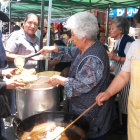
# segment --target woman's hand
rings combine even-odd
[[[22,87],[26,85],[24,83],[20,83],[16,81],[13,79],[6,79],[5,83],[6,81],[6,85],[7,89],[15,89],[17,87]]]
[[[58,50],[57,46],[44,46],[39,52],[42,54],[54,52],[58,52]]]
[[[54,86],[59,85],[57,84],[62,84],[60,85],[64,86],[64,82],[66,79],[67,78],[57,75],[52,76],[49,80],[48,83]]]
[[[115,60],[116,55],[112,50],[112,52],[108,54],[110,60]]]
[[[108,54],[110,60],[120,61],[120,59],[121,57],[116,55],[113,51],[112,52]]]
[[[16,68],[10,68],[2,70],[2,76],[6,76],[10,77],[14,75],[16,70],[18,69]]]
[[[108,92],[107,91],[99,93],[96,97],[96,101],[99,106],[102,106],[104,101],[108,100],[111,96],[112,95]]]

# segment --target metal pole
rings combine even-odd
[[[2,21],[0,19],[0,30],[2,34]],[[1,10],[1,1],[0,3],[0,12]]]
[[[41,26],[40,30],[41,30],[40,43],[40,49],[42,49],[43,45],[43,36],[44,22],[44,8],[45,2],[46,1],[42,0],[41,5],[41,25],[39,26]]]
[[[51,14],[52,4],[52,0],[49,0],[49,4],[48,13],[48,22],[47,35],[47,44],[45,45],[49,46],[50,42],[50,29],[51,25],[50,27],[51,23]]]
[[[108,38],[109,26],[109,16],[110,6],[109,6],[106,11],[106,24],[105,37]]]
[[[127,8],[125,8],[124,17],[127,17]]]
[[[47,44],[45,45],[49,46],[50,44],[50,29],[51,25],[50,27],[51,23],[51,14],[52,4],[52,0],[49,0],[49,4],[48,13],[48,21],[47,34]],[[48,70],[48,60],[46,60],[45,69],[46,70]],[[48,55],[50,55],[49,53]]]
[[[9,20],[10,18],[9,23],[9,35],[11,32],[11,3],[12,5],[11,0],[9,0]]]
[[[89,5],[90,11],[91,13],[91,0],[89,0]]]
[[[41,2],[41,17],[40,15],[41,20],[39,24],[40,26],[41,35],[40,38],[40,49],[44,48],[43,47],[43,36],[44,22],[44,9],[45,1],[43,0]],[[39,66],[39,72],[44,71],[45,67],[45,62],[46,61],[42,60],[38,62]]]

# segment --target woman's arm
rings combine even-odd
[[[75,47],[59,46],[55,46],[57,45],[53,46],[48,46],[42,47],[44,48],[39,51],[41,54],[50,53],[51,53],[51,56],[52,58],[57,60],[61,62],[69,62],[73,61],[75,54],[77,50],[77,48]]]
[[[77,72],[74,78],[70,77],[64,82],[64,86],[68,97],[76,96],[80,96],[79,95],[87,93],[97,85],[100,81],[103,75],[104,67],[103,63],[98,58],[94,57],[89,57],[83,61],[82,62],[80,66],[78,67]]]
[[[98,84],[101,79],[103,75],[104,67],[102,63],[98,58],[94,57],[89,57],[83,61],[82,60],[82,64],[78,67],[82,67],[77,71],[75,78],[71,77],[66,78],[61,76],[55,76],[51,77],[50,81],[49,81],[52,85],[56,85],[59,84],[64,85],[66,92],[68,97],[77,96],[78,96],[85,93],[89,92],[92,88]]]
[[[108,55],[110,60],[114,60],[119,62],[123,64],[125,61],[125,57],[123,57],[117,56],[113,51]]]

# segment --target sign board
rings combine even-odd
[[[62,23],[67,21],[68,17],[64,18],[60,18],[56,19],[51,19],[51,23]]]
[[[117,16],[124,16],[125,12],[125,8],[120,8],[122,9],[118,9],[112,10],[110,11],[109,16],[111,18],[115,18]],[[136,8],[127,8],[127,16],[125,17],[129,18],[132,17],[137,13],[138,9]]]

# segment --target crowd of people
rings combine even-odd
[[[88,123],[89,127],[87,136],[87,140],[106,140],[106,135],[110,129],[113,121],[113,116],[115,99],[118,98],[119,110],[122,119],[121,123],[122,127],[121,130],[128,134],[128,140],[138,140],[140,135],[140,131],[139,127],[140,123],[139,118],[139,112],[140,106],[139,99],[140,95],[139,94],[140,90],[139,86],[140,82],[140,76],[139,72],[140,68],[140,49],[139,45],[140,41],[139,39],[135,41],[134,38],[128,35],[130,26],[126,17],[117,17],[112,20],[112,24],[110,30],[110,36],[115,39],[114,49],[110,52],[108,47],[105,42],[108,39],[100,37],[99,36],[100,27],[96,17],[91,12],[80,12],[71,16],[67,21],[65,26],[66,30],[65,32],[62,24],[59,24],[57,33],[51,33],[51,42],[50,46],[43,45],[42,50],[40,44],[40,38],[36,36],[36,32],[39,26],[39,17],[33,13],[27,14],[23,23],[23,27],[21,28],[14,26],[16,28],[8,37],[3,47],[2,36],[0,36],[0,77],[1,75],[0,84],[0,116],[1,120],[0,129],[0,139],[4,139],[2,132],[4,129],[2,119],[11,115],[11,113],[15,113],[16,110],[13,110],[15,102],[10,109],[8,98],[7,100],[7,90],[11,95],[11,101],[14,102],[15,88],[19,86],[24,86],[24,84],[10,79],[3,80],[3,76],[11,77],[15,70],[14,59],[18,56],[27,56],[39,52],[42,54],[51,53],[51,59],[49,62],[49,68],[64,73],[60,75],[55,75],[49,79],[49,83],[54,86],[59,84],[64,87],[65,94],[68,105],[68,112],[79,115],[95,102],[97,102],[96,106],[87,112],[84,116]],[[35,68],[37,72],[39,72],[38,61],[40,56],[29,59],[24,67],[28,69]],[[68,35],[70,41],[64,42],[63,40],[55,40],[55,34],[58,34],[59,39],[63,33]],[[139,27],[140,21],[140,11],[133,17],[137,28]],[[45,27],[43,36],[46,43],[47,27]],[[112,82],[110,74],[113,71],[115,77]],[[8,33],[6,27],[3,27],[3,34]],[[110,61],[113,61],[112,65],[110,65]],[[120,96],[113,96],[116,94]]]

